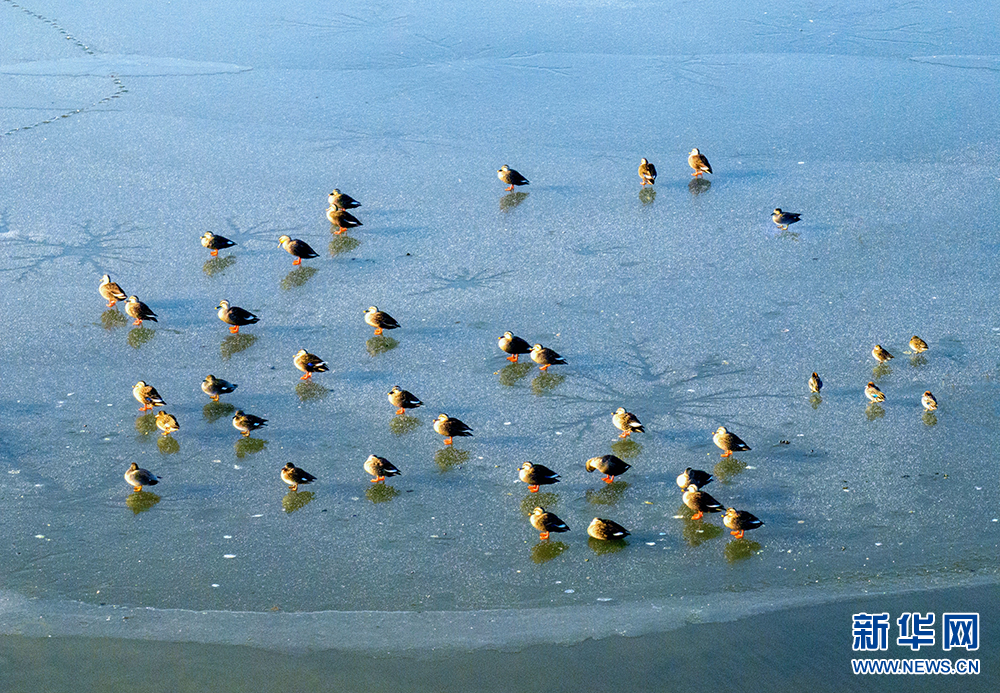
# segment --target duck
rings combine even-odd
[[[328,202],[329,206],[343,210],[353,209],[361,206],[361,203],[349,195],[335,188],[328,196]]]
[[[620,540],[630,535],[630,532],[619,524],[611,520],[595,517],[588,526],[587,531],[588,535],[601,541]]]
[[[445,445],[452,445],[452,437],[469,437],[473,435],[472,430],[463,422],[458,419],[449,417],[447,414],[442,413],[434,420],[433,425],[434,431],[445,437],[444,442]]]
[[[772,215],[772,221],[783,230],[787,230],[789,225],[800,221],[801,214],[797,213],[785,212],[778,208],[774,208]]]
[[[606,475],[602,480],[609,484],[613,483],[615,476],[619,476],[625,473],[631,466],[615,455],[610,454],[588,459],[585,464],[585,468],[588,473],[597,470]]]
[[[363,226],[361,221],[345,209],[332,206],[326,210],[326,215],[332,226],[337,226],[338,230],[334,232],[334,235],[339,235],[346,232],[348,229]]]
[[[144,411],[151,410],[157,406],[164,406],[165,402],[154,387],[145,383],[144,381],[139,381],[133,386],[132,390],[133,396],[142,406],[139,411]]]
[[[880,345],[876,344],[873,348],[871,353],[874,358],[881,363],[884,363],[894,358],[894,356]]]
[[[689,519],[694,520],[701,519],[705,512],[712,513],[723,512],[726,508],[721,504],[708,493],[700,490],[695,484],[690,484],[687,488],[682,497],[684,504],[695,513]]]
[[[156,426],[161,432],[163,436],[167,436],[176,431],[179,430],[179,424],[177,421],[176,417],[164,411],[161,411],[156,414],[155,421]]]
[[[724,427],[720,426],[713,435],[713,441],[715,445],[724,451],[721,457],[730,457],[733,452],[741,452],[752,450],[739,436],[730,432]]]
[[[918,336],[914,335],[909,341],[909,345],[912,350],[917,353],[921,353],[928,350],[928,344],[922,339]]]
[[[327,363],[314,354],[308,352],[304,349],[301,349],[294,355],[293,362],[296,368],[304,373],[299,380],[306,380],[311,378],[313,373],[320,373],[329,371]]]
[[[540,532],[539,541],[548,540],[550,533],[554,532],[559,533],[566,532],[571,529],[554,513],[546,511],[544,508],[539,506],[534,508],[529,518],[531,525]]]
[[[936,399],[930,391],[925,391],[921,398],[921,404],[927,412],[935,411],[938,407]]]
[[[413,409],[424,405],[421,401],[410,392],[402,389],[397,384],[387,393],[388,400],[393,406],[397,407],[396,415],[403,416],[406,409]]]
[[[519,469],[519,479],[528,485],[529,491],[533,493],[538,492],[540,486],[554,484],[560,481],[559,476],[557,473],[541,464],[534,464],[527,460]]]
[[[814,393],[819,393],[823,385],[822,381],[816,372],[813,372],[808,382],[809,390]]]
[[[644,186],[647,184],[654,185],[657,174],[655,166],[645,158],[641,158],[639,167],[638,168],[638,174],[642,180],[641,185]]]
[[[694,148],[689,154],[688,159],[688,164],[695,171],[690,175],[699,177],[706,173],[713,173],[711,166],[705,156],[701,154],[698,148]]]
[[[551,349],[543,347],[541,344],[534,344],[530,350],[530,354],[533,361],[538,364],[541,371],[546,372],[549,366],[554,365],[564,365],[567,363],[558,353]]]
[[[383,330],[398,329],[400,326],[394,318],[387,313],[379,310],[376,306],[370,306],[364,313],[364,319],[367,324],[375,328],[374,334],[377,336],[382,334]]]
[[[688,467],[676,478],[676,483],[681,489],[686,490],[689,486],[693,485],[699,490],[713,480],[714,476],[707,472]]]
[[[532,348],[526,341],[521,338],[516,336],[510,331],[506,331],[498,340],[498,345],[501,350],[509,355],[506,360],[517,364],[519,355],[531,353]]]
[[[265,426],[268,420],[251,414],[246,414],[241,410],[237,410],[234,414],[232,421],[233,425],[244,437],[248,437],[251,432]]]
[[[755,529],[764,525],[764,523],[751,513],[747,511],[737,510],[734,508],[728,508],[723,517],[723,522],[726,527],[730,529],[733,536],[739,539],[744,538],[745,531]]]
[[[295,466],[292,462],[288,462],[280,471],[281,478],[290,488],[293,492],[297,491],[300,484],[305,485],[315,481],[316,477],[302,469]]]
[[[497,172],[498,178],[504,183],[508,185],[505,191],[512,191],[515,186],[521,186],[528,185],[529,181],[521,174],[517,171],[504,164]]]
[[[205,378],[201,385],[202,391],[210,397],[213,401],[218,402],[220,395],[232,393],[236,389],[237,385],[215,377],[214,375],[209,374]]]
[[[119,285],[111,280],[109,275],[105,273],[102,277],[99,287],[99,293],[107,302],[107,308],[114,307],[118,301],[125,301],[127,296]]]
[[[869,381],[866,386],[864,392],[866,397],[873,403],[885,401],[885,395],[877,386],[873,381]]]
[[[153,486],[158,484],[160,480],[157,476],[145,469],[139,468],[137,463],[133,462],[125,473],[124,478],[133,488],[134,492],[138,493],[142,491],[142,486]]]
[[[385,478],[401,475],[401,471],[386,459],[375,455],[369,455],[364,464],[365,471],[374,477],[371,481],[372,483],[383,482]]]
[[[141,326],[143,321],[147,321],[158,322],[156,314],[144,303],[140,301],[135,295],[130,295],[125,304],[126,313],[134,319],[133,326]]]
[[[230,326],[229,331],[234,334],[238,333],[240,327],[252,324],[259,322],[259,318],[250,312],[240,307],[236,306],[231,307],[228,301],[222,300],[217,307],[219,319]]]
[[[293,265],[300,265],[302,259],[312,259],[320,256],[305,242],[298,239],[291,239],[288,235],[283,235],[278,238],[279,246],[294,257]]]
[[[237,244],[229,239],[222,236],[215,235],[210,232],[205,232],[200,239],[201,243],[205,248],[210,250],[213,257],[217,256],[219,250],[228,248],[237,245]]]
[[[638,418],[630,412],[626,411],[623,407],[619,407],[614,413],[612,417],[613,423],[621,432],[618,437],[623,439],[628,437],[634,432],[644,432],[644,428]]]

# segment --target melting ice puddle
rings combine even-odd
[[[119,76],[183,76],[234,73],[249,71],[250,67],[224,63],[207,62],[139,55],[97,54],[56,60],[23,62],[0,66],[0,74],[31,76],[93,76],[102,77],[112,75]]]

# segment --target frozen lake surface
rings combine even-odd
[[[441,644],[498,644],[644,631],[858,594],[996,581],[1000,531],[997,252],[1000,11],[993,5],[818,3],[511,2],[475,8],[447,3],[297,3],[220,7],[185,1],[162,7],[3,0],[0,11],[0,166],[5,184],[0,203],[0,436],[1,630],[34,633],[41,613],[54,633],[168,638],[175,626],[210,642],[236,642],[248,627],[261,647],[379,647],[385,627],[398,647],[416,646],[417,624],[435,627]],[[687,465],[716,473],[708,493],[766,522],[743,540],[732,539],[717,514],[692,523],[674,479]],[[509,365],[495,343],[505,329],[557,350],[569,363],[542,374],[530,361]],[[133,328],[121,305],[107,310],[96,290],[104,272],[151,307],[160,321]],[[139,379],[155,385],[182,428],[164,440],[130,395]],[[325,197],[335,186],[361,201],[359,230],[331,236]],[[611,486],[584,472],[584,460],[612,452],[633,466]],[[593,516],[612,518],[633,532],[624,546],[587,541],[586,527]],[[526,518],[536,504],[557,512],[572,530],[542,543]],[[516,476],[525,459],[553,467],[563,480],[532,495]],[[231,336],[214,312],[221,299],[255,312],[261,322]],[[721,424],[745,438],[753,450],[722,461],[710,435]],[[307,241],[321,254],[297,269],[276,243],[282,233]],[[322,356],[331,370],[300,383],[291,359],[301,347]],[[443,411],[475,430],[447,449],[431,423]],[[361,467],[369,453],[389,458],[404,474],[373,486]],[[375,338],[361,314],[372,304],[394,315],[403,328]],[[317,483],[290,494],[277,474],[289,460],[318,476]],[[619,406],[637,414],[647,429],[622,443],[610,418]],[[134,495],[121,477],[133,460],[164,479]],[[268,426],[243,440],[229,423],[236,408],[268,418]],[[385,395],[397,383],[426,404],[397,418]],[[209,372],[240,386],[214,406],[198,387]],[[685,156],[695,146],[710,158],[715,174],[692,180]],[[508,195],[494,172],[507,162],[532,184]],[[207,230],[238,242],[212,259],[197,240]],[[134,615],[134,627],[100,631],[108,608]],[[660,170],[655,188],[641,189],[636,169],[643,156]],[[775,206],[803,215],[785,232],[769,220]],[[887,396],[882,407],[868,407],[862,389],[873,378]],[[869,353],[878,342],[897,357],[880,368]],[[820,398],[810,398],[806,382],[816,370],[826,383]],[[939,400],[935,416],[919,406],[925,389]],[[931,345],[924,355],[909,354],[914,333]]]

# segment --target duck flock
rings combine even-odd
[[[743,539],[745,532],[764,526],[764,522],[748,511],[725,506],[702,489],[713,480],[713,474],[687,466],[677,477],[684,505],[692,511],[691,520],[700,521],[706,513],[722,513],[722,521],[736,539]],[[568,364],[561,355],[539,343],[531,344],[508,330],[498,338],[498,346],[512,363],[527,354],[544,373],[552,366]],[[134,295],[129,295],[106,274],[98,287],[109,309],[124,300],[126,312],[138,327],[145,321],[157,322],[157,314]],[[338,235],[363,225],[349,210],[361,207],[361,203],[336,188],[329,194],[326,215],[331,224],[331,233]],[[559,483],[561,475],[544,465],[525,461],[518,470],[519,478],[533,494],[542,486]],[[242,327],[258,324],[260,317],[223,299],[217,307],[217,317],[236,335]],[[585,460],[585,472],[602,472],[604,482],[610,484],[632,467],[613,453]],[[569,532],[570,528],[559,516],[539,506],[527,518],[539,534],[540,541],[548,540],[551,534]],[[613,519],[594,517],[586,529],[589,536],[600,541],[622,542],[631,532]],[[452,445],[454,438],[473,436],[473,429],[465,423],[442,412],[433,422],[433,430],[444,438],[444,445]],[[328,363],[303,348],[291,357],[294,367],[303,373],[300,380],[310,380],[315,373],[328,372]],[[403,473],[387,459],[372,454],[363,462],[363,468],[375,484]],[[751,450],[749,445],[722,425],[711,436],[724,457]],[[167,406],[155,387],[140,380],[131,390],[143,413]],[[622,440],[645,430],[638,417],[621,406],[610,417]],[[293,266],[320,256],[307,242],[281,235],[277,245],[294,257]],[[373,305],[363,312],[364,321],[378,334],[402,327],[390,314]],[[123,476],[136,493],[161,482],[158,476],[133,462]],[[386,395],[399,416],[424,404],[416,395],[395,385]],[[318,481],[314,475],[289,462],[280,469],[280,479],[296,493],[299,486]],[[265,418],[236,409],[231,423],[244,438],[268,423]],[[215,402],[235,391],[237,385],[208,374],[200,386],[203,392]],[[689,153],[688,162],[695,178],[714,173],[707,157],[696,148]],[[233,241],[206,231],[200,242],[214,257],[222,250],[238,245]],[[510,192],[517,186],[529,185],[529,179],[505,164],[496,173]],[[176,417],[162,409],[155,414],[155,425],[163,436],[169,436],[181,428]],[[782,230],[801,220],[801,214],[774,209],[771,220]],[[642,187],[656,184],[656,167],[643,157],[638,169]],[[874,408],[886,397],[872,380],[863,390]],[[877,343],[870,353],[881,365],[895,357]],[[937,403],[931,391],[925,391],[920,401],[927,413],[937,410]],[[918,356],[929,349],[926,341],[915,335],[908,344]],[[815,371],[808,380],[808,390],[817,396],[824,384]]]

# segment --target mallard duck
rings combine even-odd
[[[318,257],[318,254],[304,241],[297,239],[292,239],[286,235],[281,235],[278,240],[280,247],[296,258],[293,261],[293,265],[300,265],[302,259],[310,259]]]
[[[744,538],[745,531],[756,529],[765,524],[755,516],[749,512],[728,507],[723,518],[724,525],[731,530],[731,534],[735,537],[740,539]]]
[[[528,180],[516,170],[510,169],[508,165],[504,164],[497,172],[498,178],[504,183],[508,185],[506,191],[512,191],[515,186],[522,186],[530,184]]]
[[[222,236],[215,235],[210,232],[206,232],[200,237],[201,244],[207,249],[211,251],[211,256],[217,256],[219,250],[228,248],[237,245],[237,244],[229,239]]]
[[[135,295],[130,295],[125,304],[125,310],[128,315],[134,318],[133,326],[141,326],[143,321],[147,321],[158,322],[156,314],[145,304],[139,300]]]
[[[524,340],[512,334],[512,332],[507,331],[499,338],[498,345],[501,350],[509,355],[506,359],[513,363],[517,363],[520,354],[527,354],[531,352],[532,347]]]
[[[774,208],[772,215],[772,221],[783,230],[787,230],[790,224],[800,221],[801,214],[797,213],[784,212],[779,208]]]
[[[107,302],[107,307],[111,309],[119,300],[123,301],[127,299],[127,296],[119,285],[111,280],[109,275],[105,273],[102,277],[99,287],[99,293]]]
[[[374,477],[370,482],[375,483],[384,481],[386,477],[391,477],[401,475],[401,471],[386,459],[375,455],[369,455],[364,464],[365,471]]]
[[[587,472],[593,472],[595,469],[606,475],[602,480],[609,484],[613,482],[615,476],[619,476],[625,473],[631,466],[615,455],[610,454],[588,459],[585,464],[585,468]]]
[[[813,372],[808,382],[809,390],[814,393],[819,393],[823,385],[822,381],[816,372]]]
[[[614,521],[595,517],[588,526],[587,531],[588,535],[594,538],[602,541],[615,540],[620,540],[630,535],[630,532]]]
[[[726,508],[721,504],[708,493],[700,490],[695,484],[690,484],[687,488],[682,497],[684,504],[695,513],[690,519],[697,520],[702,518],[705,512],[712,513],[723,512]]]
[[[361,206],[361,203],[346,193],[342,193],[339,189],[335,189],[328,195],[328,202],[329,206],[345,210],[356,208]]]
[[[866,397],[872,402],[885,402],[885,394],[877,387],[873,381],[869,381],[866,386],[864,392]]]
[[[325,372],[329,371],[327,363],[314,354],[308,352],[304,349],[301,349],[294,355],[293,362],[296,368],[304,373],[299,380],[306,380],[311,378],[313,373],[318,372]]]
[[[133,396],[142,406],[139,411],[144,411],[151,410],[157,406],[164,406],[165,402],[154,387],[145,383],[144,381],[139,381],[133,386],[132,390]]]
[[[551,349],[543,347],[541,344],[536,344],[531,347],[530,354],[533,361],[538,364],[541,371],[545,372],[550,365],[563,365],[567,363],[558,353]]]
[[[655,166],[648,162],[646,158],[641,158],[640,164],[638,168],[638,173],[641,179],[641,185],[644,186],[647,184],[654,185],[657,174]]]
[[[444,442],[445,445],[452,445],[452,437],[467,437],[472,436],[472,429],[458,419],[449,417],[447,414],[442,413],[434,420],[433,425],[434,431],[445,437]]]
[[[695,171],[690,175],[699,177],[706,173],[713,173],[712,169],[706,157],[696,148],[693,148],[688,157],[688,164]]]
[[[176,417],[164,411],[159,411],[155,417],[155,423],[157,427],[161,432],[163,436],[167,436],[176,431],[179,430],[179,424],[177,421]]]
[[[375,328],[374,335],[382,335],[383,330],[387,330],[396,329],[400,327],[396,320],[387,313],[379,310],[376,306],[370,306],[364,313],[364,319],[367,324]]]
[[[930,391],[925,391],[922,396],[921,401],[922,405],[927,412],[934,411],[938,408],[936,399]]]
[[[519,476],[520,480],[527,484],[530,492],[534,493],[538,491],[540,486],[554,484],[560,481],[559,476],[557,473],[541,464],[534,464],[527,460],[519,469]]]
[[[244,437],[248,437],[251,432],[265,426],[268,420],[251,414],[246,414],[241,410],[237,410],[234,415],[232,421],[233,425]]]
[[[724,427],[720,426],[713,435],[713,440],[714,444],[725,452],[720,457],[730,457],[733,452],[741,452],[752,450],[739,436],[730,432]]]
[[[614,426],[622,432],[618,436],[623,439],[628,437],[634,432],[644,432],[644,428],[637,417],[620,406],[614,413],[612,418]]]
[[[141,492],[143,486],[152,486],[159,483],[159,478],[155,475],[145,469],[139,468],[137,463],[133,462],[124,475],[124,479],[133,487],[135,493]]]
[[[201,389],[214,401],[219,401],[219,396],[223,394],[228,394],[233,392],[238,385],[217,378],[211,374],[206,376],[201,385]]]
[[[699,490],[713,480],[714,476],[707,472],[687,467],[676,479],[677,485],[682,489],[686,490],[689,486],[693,485]]]
[[[219,319],[230,326],[229,331],[234,334],[238,333],[241,326],[253,324],[259,322],[259,318],[250,312],[240,307],[236,306],[231,307],[228,301],[222,300],[217,307]]]
[[[543,507],[535,507],[529,518],[531,525],[540,532],[539,540],[548,540],[551,532],[561,533],[569,531],[570,528],[554,513],[546,511]]]
[[[922,339],[918,336],[914,335],[909,341],[909,345],[912,350],[917,353],[921,353],[928,350],[928,344]]]
[[[339,235],[346,232],[348,229],[363,226],[362,222],[345,209],[331,206],[326,210],[326,215],[331,224],[339,229],[333,233]]]
[[[876,344],[872,350],[872,356],[881,363],[884,363],[894,358],[894,356],[880,345]]]
[[[413,409],[422,406],[422,402],[410,392],[402,389],[396,384],[388,393],[388,400],[393,406],[397,407],[396,414],[401,416],[405,414],[405,409]]]
[[[316,477],[300,468],[296,467],[292,462],[288,462],[280,471],[281,480],[290,486],[291,491],[297,491],[300,484],[305,485],[311,483],[316,480]]]

